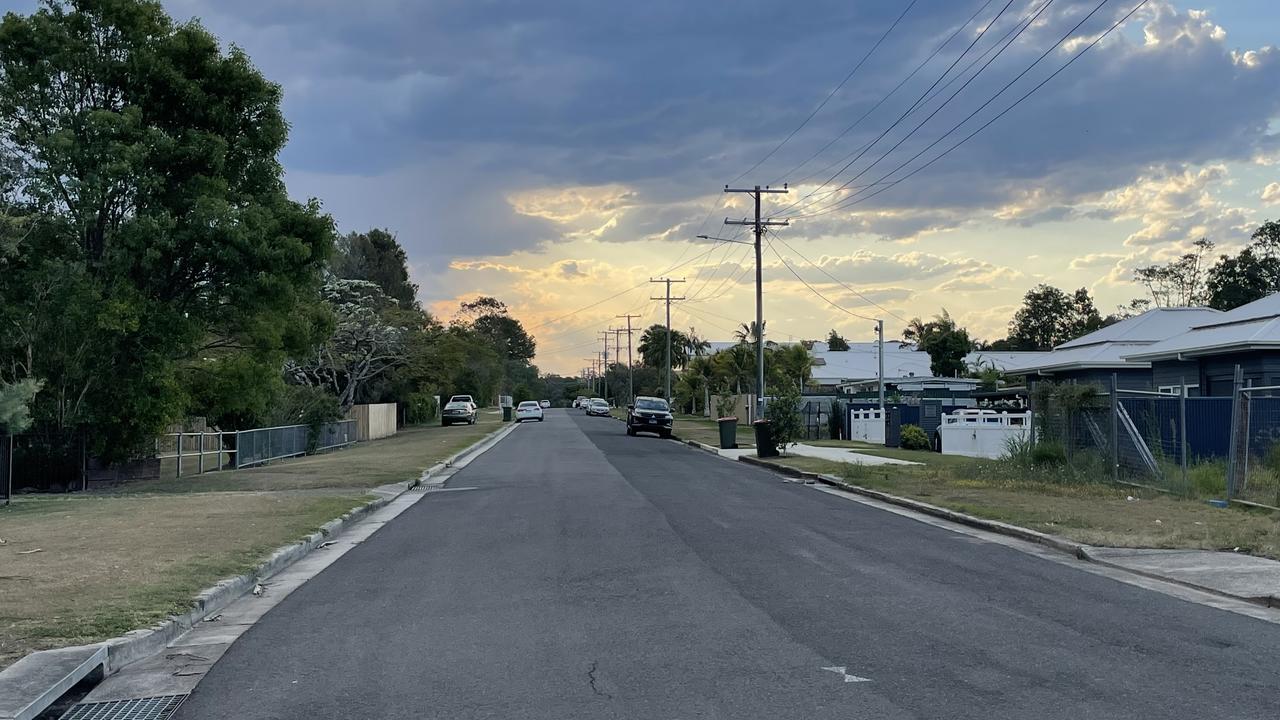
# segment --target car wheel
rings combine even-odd
[[[671,433],[668,429],[659,431],[659,436],[663,439],[671,439]]]
[[[637,433],[636,434],[636,430],[629,426],[628,426],[626,430],[627,435],[630,436],[635,437]]]
[[[441,426],[443,427],[447,427],[451,425],[451,423],[450,422],[446,420],[442,420],[441,422]]]
[[[545,418],[541,417],[539,417],[538,420],[540,422],[544,421]]]

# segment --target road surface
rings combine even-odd
[[[239,640],[200,684],[176,717],[188,720],[211,718],[671,719],[1118,718],[1280,718],[1280,626],[1170,597],[791,483],[767,472],[651,437],[628,438],[617,421],[556,410],[544,422],[525,425],[449,480],[451,490],[422,500],[280,603]]]

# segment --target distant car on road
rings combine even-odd
[[[584,408],[589,399],[584,396],[578,396],[573,402],[572,407],[576,409],[580,408]]]
[[[477,416],[477,406],[469,400],[459,400],[451,399],[442,410],[441,419],[442,426],[449,426],[456,423],[475,424]],[[453,396],[455,397],[470,398],[470,396]]]
[[[551,407],[551,402],[545,399],[538,402],[539,407],[546,409]]]
[[[538,401],[522,401],[516,408],[514,421],[518,423],[527,420],[536,420],[540,422],[544,420],[544,415],[543,410]]]
[[[609,416],[610,412],[609,404],[603,398],[592,398],[586,405],[586,414],[593,416]]]
[[[661,438],[669,438],[672,432],[673,418],[669,405],[663,398],[640,396],[635,399],[634,403],[628,406],[628,412],[626,420],[628,435],[634,436],[639,432],[649,432],[658,434]]]

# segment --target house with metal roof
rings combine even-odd
[[[1125,353],[1125,361],[1147,363],[1152,367],[1153,388],[1174,394],[1185,380],[1194,395],[1222,397],[1231,395],[1236,365],[1240,366],[1246,383],[1271,386],[1280,385],[1280,292],[1228,311],[1205,317],[1183,332],[1150,345],[1131,349]]]
[[[1182,334],[1197,325],[1210,322],[1224,313],[1208,308],[1156,308],[1056,346],[1053,350],[1027,362],[1012,364],[1004,369],[1007,374],[1026,375],[1030,379],[1090,383],[1109,386],[1114,374],[1121,389],[1153,389],[1151,362],[1133,356],[1156,344]]]

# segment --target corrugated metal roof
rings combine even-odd
[[[1280,292],[1266,297],[1211,318],[1180,334],[1131,352],[1127,357],[1133,360],[1146,361],[1175,358],[1179,356],[1195,356],[1263,349],[1280,349]]]
[[[1107,342],[1146,343],[1155,343],[1185,332],[1190,328],[1209,322],[1223,315],[1219,310],[1196,308],[1154,308],[1134,317],[1128,318],[1055,347],[1055,352],[1064,349]]]
[[[1149,361],[1132,359],[1146,348],[1156,343],[1186,332],[1191,327],[1220,318],[1225,314],[1209,308],[1156,308],[1057,346],[1053,351],[1031,361],[1014,364],[1006,368],[1006,372],[1024,373],[1041,372],[1049,373],[1092,368],[1150,367]]]

